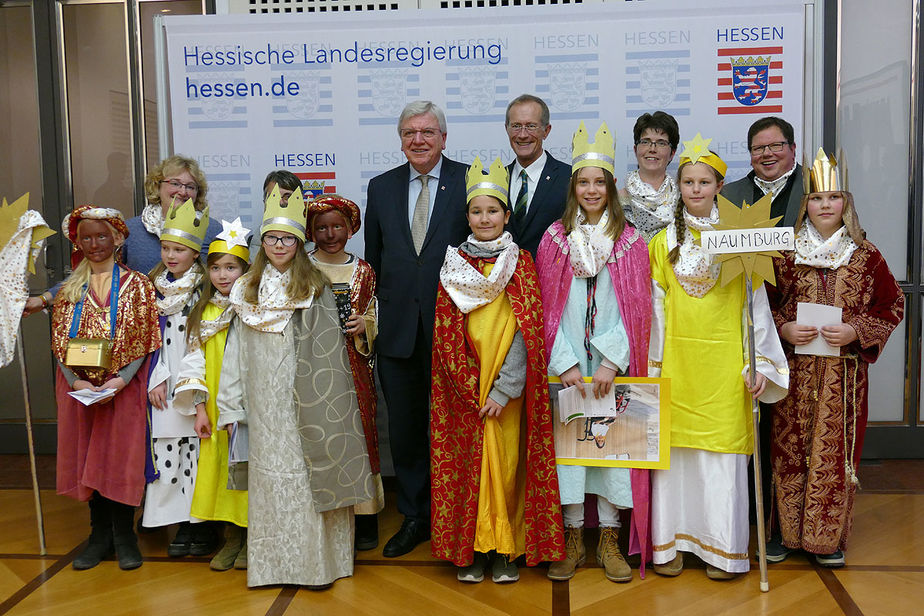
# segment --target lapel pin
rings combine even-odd
[[[444,185],[440,187],[440,190],[445,190],[445,185]]]
[[[546,178],[545,178],[547,181],[551,179],[550,176],[546,176]]]

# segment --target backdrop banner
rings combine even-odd
[[[446,111],[448,130],[446,156],[468,164],[478,155],[487,164],[499,155],[506,164],[514,158],[503,126],[506,104],[521,93],[535,93],[549,104],[553,129],[545,145],[554,157],[570,162],[570,138],[582,120],[592,134],[603,120],[617,135],[617,182],[622,187],[626,173],[635,168],[631,130],[638,115],[660,109],[676,116],[684,140],[700,132],[729,165],[728,180],[743,176],[750,169],[746,138],[748,125],[763,115],[783,116],[802,135],[804,22],[802,1],[784,0],[769,6],[755,0],[708,0],[693,7],[684,0],[661,0],[657,2],[352,13],[164,17],[170,115],[174,152],[197,158],[207,175],[212,216],[232,219],[239,214],[247,227],[258,227],[262,212],[262,180],[269,170],[285,168],[302,178],[306,193],[338,192],[364,205],[368,179],[404,162],[396,120],[406,102],[431,99]],[[353,237],[348,248],[362,254],[361,237]]]

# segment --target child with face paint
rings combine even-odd
[[[674,577],[683,571],[683,552],[691,552],[706,562],[708,578],[725,581],[749,570],[747,463],[752,450],[752,398],[771,403],[787,395],[788,379],[785,360],[767,302],[767,294],[763,284],[754,291],[754,330],[757,362],[755,383],[748,382],[745,280],[740,276],[724,286],[718,284],[720,266],[699,244],[700,233],[720,222],[716,198],[723,185],[726,163],[707,148],[709,141],[699,135],[684,143],[678,174],[681,196],[677,203],[673,222],[654,237],[649,246],[652,271],[653,316],[648,375],[671,379],[671,469],[652,471],[652,538],[656,573]]]
[[[384,493],[381,479],[376,420],[377,396],[373,372],[373,347],[377,332],[377,307],[375,297],[376,283],[374,271],[367,262],[345,251],[346,242],[361,228],[359,207],[350,200],[335,194],[326,194],[308,203],[308,240],[313,241],[316,247],[309,255],[314,265],[331,281],[344,333],[360,409],[368,454],[376,489],[376,496],[373,500],[354,506],[356,529],[355,541],[356,549],[361,551],[374,549],[378,544],[377,513],[384,509]]]
[[[542,331],[542,318],[537,275],[529,252],[518,247],[504,228],[510,217],[507,171],[498,158],[485,176],[481,162],[477,157],[467,174],[467,217],[472,233],[458,248],[448,246],[437,292],[432,371],[430,439],[431,443],[432,555],[456,564],[458,581],[473,583],[482,581],[491,558],[491,578],[498,583],[517,581],[519,574],[515,560],[523,554],[528,566],[563,557],[563,548]]]
[[[126,268],[116,259],[117,250],[129,232],[119,211],[87,205],[78,207],[65,219],[64,231],[75,247],[72,259],[74,269],[55,298],[52,320],[52,351],[57,361],[56,392],[58,410],[57,493],[89,503],[92,531],[87,546],[72,562],[75,569],[91,569],[115,549],[121,569],[133,569],[143,565],[134,530],[134,513],[144,494],[148,358],[161,344],[153,284],[142,274]],[[98,342],[104,339],[109,342],[109,361],[93,365],[76,357],[69,359],[68,346],[75,344],[74,338]],[[113,396],[84,407],[67,392],[83,390],[115,389]]]
[[[229,327],[234,314],[229,297],[233,283],[249,269],[248,231],[237,218],[234,222],[221,221],[223,230],[209,246],[206,267],[208,276],[204,280],[200,298],[189,312],[186,331],[187,353],[183,360],[175,391],[175,407],[183,407],[183,412],[196,415],[195,429],[200,445],[198,466],[191,508],[191,515],[197,519],[225,522],[225,543],[209,564],[213,570],[246,569],[247,486],[231,482],[235,489],[229,489],[229,433],[218,425],[218,410],[216,402]]]
[[[180,523],[177,533],[168,546],[167,553],[170,557],[202,556],[212,552],[218,539],[212,524],[191,524],[190,512],[199,452],[193,417],[174,404],[174,394],[182,362],[187,352],[187,316],[200,296],[203,271],[199,258],[202,243],[208,228],[208,208],[198,213],[191,201],[169,207],[161,234],[161,263],[152,270],[150,277],[157,291],[157,304],[164,344],[152,369],[149,385],[149,398],[151,405],[152,468],[153,473],[149,473],[142,524],[150,528]]]

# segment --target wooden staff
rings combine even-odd
[[[759,408],[758,401],[752,397],[753,464],[755,489],[754,494],[756,509],[758,548],[760,575],[760,591],[769,592],[769,585],[767,572],[766,545],[763,504],[763,489],[760,470],[761,466],[759,430]],[[748,345],[749,359],[749,379],[752,386],[756,379],[756,357],[754,335],[753,300],[753,293],[751,277],[744,273],[746,284]]]
[[[31,413],[29,390],[26,365],[22,341],[23,337],[23,332],[20,325],[17,340],[17,346],[18,358],[21,370],[22,386],[23,391],[28,448],[35,506],[39,540],[40,555],[44,557],[47,553],[45,540],[44,523],[37,472]]]

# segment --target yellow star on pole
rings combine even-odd
[[[743,274],[751,278],[754,288],[758,287],[763,280],[775,286],[773,258],[783,256],[777,251],[762,251],[760,252],[721,254],[715,255],[715,259],[721,266],[720,285],[724,286],[739,275]],[[774,228],[782,216],[770,219],[772,193],[768,193],[752,205],[743,202],[740,208],[721,195],[716,196],[720,219],[719,223],[713,226],[717,230],[729,230],[763,228]]]
[[[9,204],[4,196],[0,205],[0,247],[6,246],[18,229],[21,217],[23,216],[28,208],[29,196],[29,192]]]

